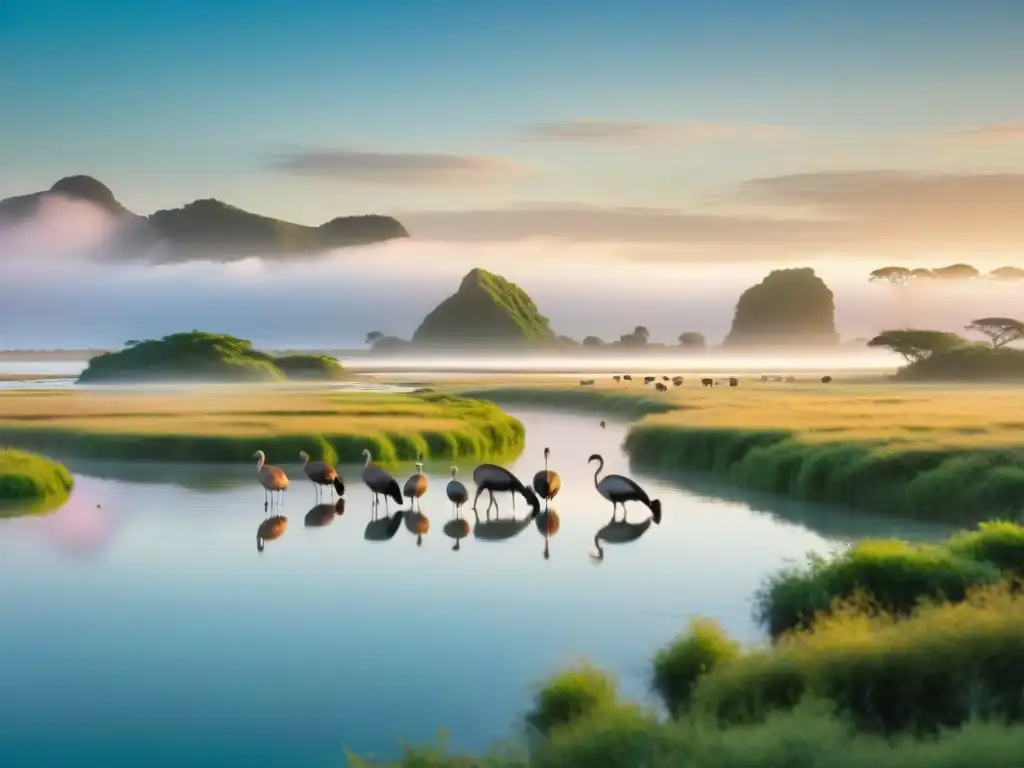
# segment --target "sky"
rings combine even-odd
[[[658,296],[666,333],[682,324],[680,306],[703,306],[711,284],[726,319],[740,291],[775,265],[814,264],[859,296],[866,271],[890,262],[1024,264],[1024,45],[1024,4],[1016,0],[902,0],[896,3],[777,0],[574,2],[566,0],[330,0],[227,0],[194,4],[166,0],[0,0],[0,198],[46,189],[63,176],[88,173],[105,183],[128,209],[144,214],[211,196],[255,212],[313,225],[349,213],[396,214],[413,236],[407,244],[331,255],[347,283],[317,288],[335,316],[362,304],[350,287],[360,279],[408,300],[400,307],[370,301],[357,327],[386,325],[392,311],[396,333],[411,333],[413,310],[444,296],[467,265],[500,266],[526,287],[557,267],[559,289],[583,296],[563,317],[570,328],[587,326],[586,309]],[[7,254],[45,251],[93,226],[75,207],[45,213],[29,240],[7,238]],[[194,266],[222,285],[275,267],[247,262],[248,266]],[[105,273],[81,280],[95,292],[112,291],[126,273]],[[602,323],[623,325],[643,313],[632,305]],[[134,304],[128,294],[102,304],[112,312]],[[433,280],[429,301],[416,284],[428,269]],[[196,294],[187,291],[171,304],[180,308]],[[89,305],[81,294],[66,306]],[[167,330],[168,318],[149,325]]]

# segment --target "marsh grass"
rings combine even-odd
[[[728,663],[741,655],[741,645],[729,637],[717,623],[706,619],[693,619],[688,630],[656,653],[653,660],[652,686],[670,713],[677,715],[683,712],[689,704],[691,693],[699,678],[715,669],[720,663]]]
[[[65,501],[73,487],[73,478],[64,466],[43,456],[18,450],[5,449],[0,451],[0,517],[5,517],[45,512],[54,509]]]
[[[642,420],[629,431],[625,446],[632,460],[665,469],[702,469],[743,487],[786,495],[803,501],[832,503],[873,512],[953,524],[972,523],[995,517],[1020,520],[1024,501],[1024,391],[1007,387],[947,387],[880,384],[838,386],[804,383],[788,385],[763,384],[755,379],[741,379],[739,388],[703,388],[695,378],[662,394],[638,382],[616,384],[605,376],[592,387],[540,385],[473,390],[474,395],[500,402],[583,408],[595,413],[632,416]]]
[[[332,462],[359,462],[363,448],[369,448],[378,462],[389,463],[422,455],[431,459],[470,456],[513,456],[522,450],[525,435],[522,424],[491,403],[440,394],[413,395],[261,390],[249,391],[216,389],[190,395],[97,393],[93,392],[14,392],[0,395],[0,440],[28,448],[96,459],[229,462],[250,460],[255,449],[265,450],[269,461],[289,459],[303,450]]]

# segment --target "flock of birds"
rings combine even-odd
[[[561,489],[561,477],[549,468],[550,448],[544,448],[544,469],[536,472],[529,487],[507,469],[496,464],[482,463],[474,469],[472,476],[476,489],[471,503],[477,523],[473,529],[462,516],[462,509],[469,501],[469,491],[457,477],[458,471],[454,465],[444,491],[452,507],[452,519],[445,525],[445,533],[455,540],[454,550],[459,550],[461,540],[472,532],[476,538],[495,541],[509,539],[535,521],[545,535],[545,558],[549,557],[548,538],[559,529],[557,514],[549,505]],[[373,495],[371,520],[366,529],[366,539],[385,540],[393,537],[404,518],[420,544],[430,525],[418,506],[430,486],[420,457],[415,464],[416,470],[402,486],[386,469],[373,463],[371,451],[365,448],[361,479]],[[593,478],[596,491],[612,505],[612,518],[595,536],[596,560],[604,559],[602,543],[624,543],[636,540],[654,523],[660,525],[662,514],[660,501],[649,497],[648,493],[632,479],[618,474],[601,475],[605,463],[601,454],[589,456],[588,463],[598,462]],[[318,503],[307,516],[307,525],[322,525],[344,510],[345,483],[336,468],[324,461],[312,460],[307,452],[300,451],[304,473],[314,486]],[[289,488],[289,479],[282,468],[268,464],[263,451],[256,451],[257,473],[265,493],[264,512],[268,511],[272,502],[283,499],[282,494]],[[257,534],[257,549],[263,551],[265,541],[279,538],[287,529],[287,518],[278,514],[267,518],[260,524]],[[626,502],[637,502],[650,509],[650,516],[642,523],[626,521]],[[500,519],[496,493],[511,493],[513,514],[511,519]],[[515,518],[515,498],[521,494],[531,510],[521,521]],[[484,521],[480,520],[476,504],[485,490],[489,496]],[[410,509],[390,514],[388,503],[392,499],[400,508],[406,498]],[[335,504],[320,503],[325,489],[339,495]],[[378,516],[381,496],[385,506],[384,518]],[[619,505],[623,508],[621,520],[616,518]],[[491,520],[492,507],[497,519]]]

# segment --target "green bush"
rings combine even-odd
[[[0,516],[52,510],[66,499],[73,487],[73,480],[67,468],[43,456],[13,449],[0,450],[0,506]]]
[[[598,711],[615,705],[618,699],[617,682],[606,673],[588,664],[581,664],[556,674],[544,683],[536,693],[532,710],[527,714],[525,720],[542,734],[549,735],[556,729],[564,727]]]
[[[337,359],[328,355],[294,354],[272,358],[273,362],[285,375],[288,379],[301,380],[329,380],[342,379],[346,376],[345,369]]]
[[[832,559],[812,557],[807,569],[787,568],[769,577],[756,596],[755,615],[773,638],[793,629],[805,628],[820,614],[828,611],[835,601],[847,601],[861,594],[879,609],[906,616],[923,600],[962,601],[972,587],[995,583],[1001,576],[999,569],[991,563],[954,553],[944,546],[911,544],[895,540],[864,540]]]
[[[867,616],[855,605],[815,620],[813,630],[789,634],[773,647],[752,651],[700,678],[693,693],[693,708],[725,724],[757,722],[775,711],[790,709],[810,695],[832,702],[861,731],[885,732],[932,732],[937,729],[960,726],[976,716],[1018,722],[1024,718],[1024,601],[1004,585],[985,589],[958,604],[926,605],[903,621],[884,615]]]
[[[652,686],[664,703],[669,712],[676,716],[682,714],[689,702],[692,690],[699,677],[711,671],[721,663],[730,661],[740,656],[741,650],[739,643],[731,639],[720,625],[710,619],[693,619],[690,624],[688,631],[657,652],[653,660]]]
[[[978,530],[956,534],[948,541],[946,546],[952,553],[979,561],[992,563],[1003,571],[1004,575],[1018,579],[1024,578],[1024,526],[1004,521],[994,521],[980,524]]]

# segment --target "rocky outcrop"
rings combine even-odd
[[[774,270],[759,283],[749,288],[741,295],[737,304],[731,329],[724,343],[732,347],[755,346],[835,346],[839,340],[835,327],[835,310],[833,293],[811,268]]]

